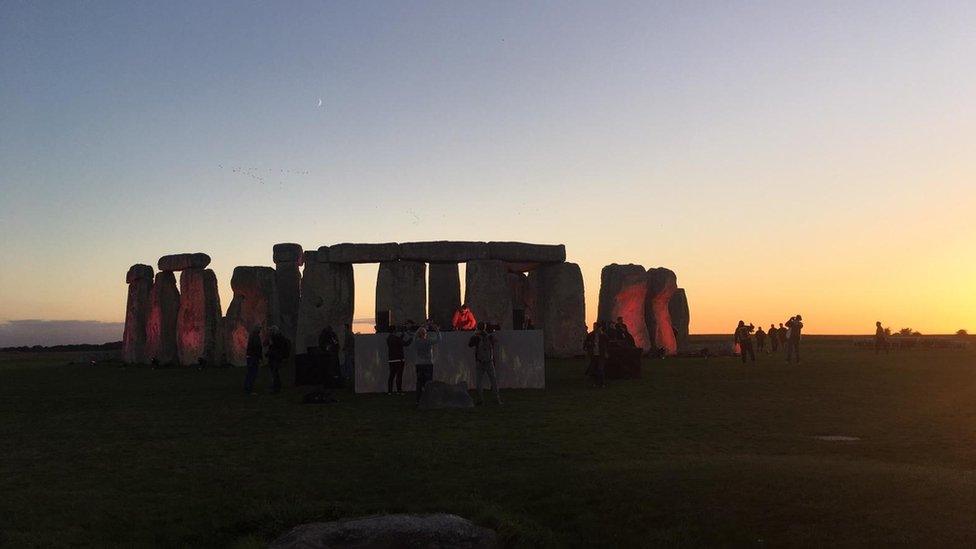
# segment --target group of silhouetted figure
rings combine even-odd
[[[777,353],[782,346],[785,350],[787,363],[800,363],[800,343],[803,325],[802,316],[797,314],[784,323],[780,323],[778,327],[771,323],[768,331],[764,331],[761,325],[757,331],[754,325],[739,321],[733,336],[735,345],[738,349],[743,363],[756,361],[756,352]],[[767,338],[770,344],[767,350]]]

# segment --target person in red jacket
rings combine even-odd
[[[477,326],[477,322],[473,314],[466,304],[462,304],[453,315],[452,322],[453,329],[457,331],[471,331],[475,330]]]

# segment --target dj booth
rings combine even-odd
[[[503,330],[494,332],[495,342],[495,373],[500,388],[545,388],[545,362],[542,330]],[[434,357],[433,380],[454,384],[464,381],[473,389],[476,381],[476,366],[474,358],[474,348],[467,346],[474,332],[470,331],[440,332],[440,341],[434,344]],[[355,335],[355,392],[360,393],[386,392],[389,373],[387,342],[388,333]],[[406,363],[403,376],[403,389],[411,391],[415,389],[416,380],[414,343],[404,348]]]

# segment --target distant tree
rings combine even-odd
[[[910,328],[903,328],[899,330],[898,335],[905,336],[910,336],[913,334],[913,330]]]
[[[890,336],[892,335],[890,327],[885,327],[884,329],[884,333],[886,336]]]
[[[910,334],[913,336],[918,337],[923,335],[918,331],[914,331]]]
[[[963,329],[961,329],[956,332],[956,335],[961,336],[967,336],[968,334],[967,330]]]

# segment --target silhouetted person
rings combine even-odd
[[[744,321],[740,320],[734,334],[734,340],[739,345],[741,358],[744,365],[747,361],[747,357],[751,358],[752,363],[756,361],[756,358],[750,335],[753,329],[753,325],[745,325]]]
[[[267,354],[268,362],[272,377],[272,392],[275,394],[279,393],[281,389],[280,370],[281,366],[288,357],[290,353],[290,342],[281,332],[277,326],[272,326],[270,330],[269,346]]]
[[[762,353],[765,349],[765,342],[767,334],[766,334],[761,326],[755,334],[756,346],[756,351]]]
[[[609,354],[608,349],[609,340],[603,323],[595,322],[593,325],[593,331],[587,334],[584,344],[584,348],[590,361],[586,373],[593,378],[595,386],[600,387],[606,387],[605,374],[605,368],[607,359]]]
[[[244,386],[245,393],[255,395],[254,386],[256,379],[260,362],[263,355],[263,346],[260,334],[261,330],[259,326],[255,326],[251,331],[247,341],[246,352],[246,365],[247,369]]]
[[[880,321],[876,322],[875,347],[875,351],[878,355],[882,349],[888,354],[891,351],[887,341],[887,334]]]
[[[778,329],[778,337],[780,345],[785,347],[788,339],[788,329],[781,322]]]
[[[477,322],[473,313],[466,304],[462,304],[455,312],[452,318],[452,326],[455,331],[468,331],[475,330],[477,326]]]
[[[340,349],[339,340],[337,335],[331,326],[326,326],[320,333],[318,340],[320,353],[324,372],[324,379],[323,388],[327,389],[336,387],[336,380],[340,377],[339,364],[339,353]]]
[[[787,363],[791,363],[795,356],[796,364],[800,364],[799,346],[803,324],[801,315],[796,315],[786,323],[788,330],[786,349],[786,355]]]
[[[355,364],[355,337],[350,324],[344,324],[345,332],[343,346],[343,370],[342,374],[345,379],[350,380],[354,380]]]
[[[483,392],[484,388],[483,383],[485,376],[489,381],[497,403],[502,404],[494,365],[494,352],[495,340],[494,335],[487,332],[485,322],[479,322],[477,331],[469,340],[468,346],[475,348],[476,374],[476,385],[479,405],[484,403]]]
[[[771,350],[772,353],[778,352],[780,341],[779,330],[772,323],[767,333],[770,340]]]
[[[393,389],[395,380],[397,390],[396,394],[402,394],[402,378],[405,365],[404,348],[408,346],[412,343],[412,338],[400,330],[389,334],[386,340],[388,351],[388,362],[389,366],[388,389],[387,394],[394,394]]]
[[[626,346],[631,348],[636,347],[636,343],[634,337],[630,332],[626,324],[621,321],[618,325],[618,329],[620,334],[621,342]]]
[[[417,330],[414,345],[417,362],[415,366],[416,370],[416,387],[417,403],[419,404],[426,383],[433,380],[434,354],[434,345],[440,341],[440,334],[435,324],[428,327],[422,327]]]

